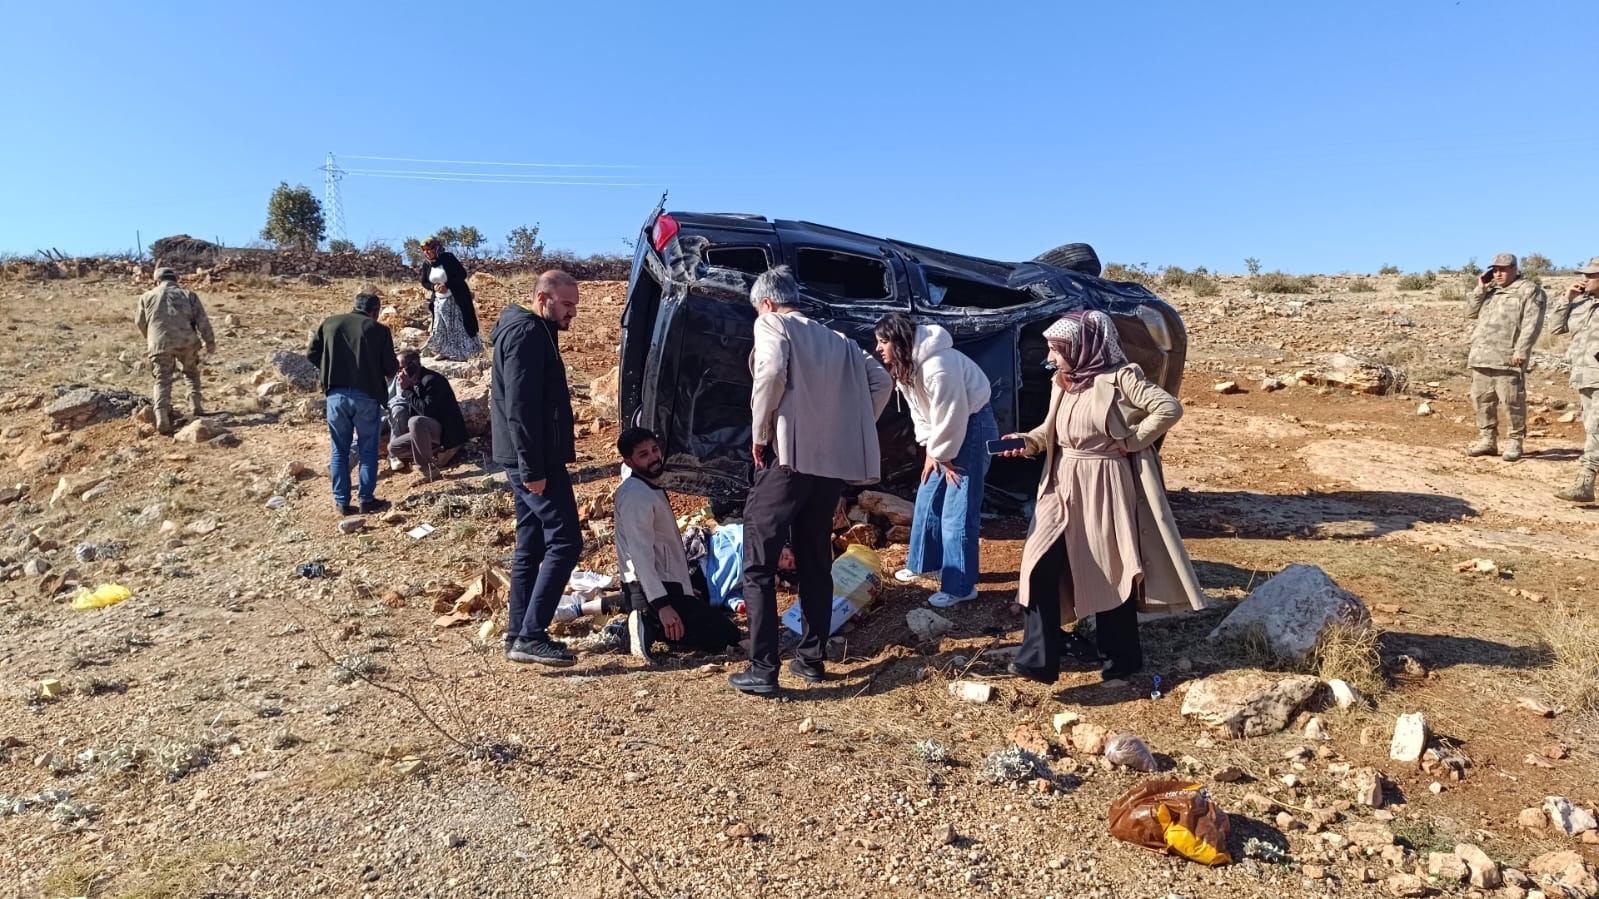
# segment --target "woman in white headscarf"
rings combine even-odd
[[[1025,607],[1023,644],[1009,672],[1047,684],[1057,680],[1065,640],[1061,625],[1092,615],[1105,679],[1121,679],[1136,673],[1144,665],[1136,614],[1179,605],[1203,608],[1207,604],[1171,515],[1154,443],[1181,418],[1182,405],[1126,359],[1113,322],[1101,311],[1070,312],[1044,332],[1056,373],[1047,418],[1030,433],[1007,435],[1024,439],[1026,446],[1005,456],[1046,455],[1035,511],[1023,552],[1018,602]]]
[[[432,329],[423,351],[439,359],[462,361],[483,351],[480,337],[468,331],[459,303],[453,295],[449,282],[449,274],[443,266],[435,266],[428,272],[428,279],[434,291]]]

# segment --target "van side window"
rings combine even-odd
[[[797,279],[813,292],[847,300],[877,300],[890,298],[892,294],[889,267],[883,260],[831,250],[801,248],[797,252]]]
[[[930,302],[934,307],[953,308],[1002,309],[1035,302],[1040,298],[1027,291],[1019,291],[954,277],[930,270],[925,270]]]
[[[760,275],[771,267],[765,247],[711,246],[705,252],[705,261],[707,265],[733,269],[753,275]]]

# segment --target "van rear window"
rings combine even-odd
[[[1009,289],[958,278],[932,271],[926,271],[930,305],[941,308],[1003,309],[1035,302],[1038,298],[1029,292]]]
[[[812,292],[846,300],[871,300],[886,299],[892,296],[888,267],[882,260],[837,251],[801,248],[797,253],[797,279]]]
[[[755,275],[760,275],[771,267],[764,247],[755,247],[712,246],[706,250],[705,261],[707,265],[729,268]]]

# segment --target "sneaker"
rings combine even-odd
[[[826,679],[825,668],[821,663],[807,663],[800,659],[796,658],[790,661],[789,669],[791,673],[800,678],[809,684],[820,684]]]
[[[735,689],[747,694],[762,695],[767,695],[777,692],[778,688],[776,676],[769,678],[763,677],[747,669],[743,672],[735,673],[728,678],[729,685]]]
[[[356,516],[359,511],[356,505],[345,503],[338,505],[340,514],[346,517]]]
[[[569,667],[575,664],[576,658],[562,646],[551,641],[538,641],[519,639],[506,650],[506,658],[511,661],[521,663],[535,663],[555,667]]]
[[[909,584],[920,578],[930,577],[939,573],[937,572],[916,572],[906,568],[902,568],[895,572],[894,579],[900,583]]]
[[[365,515],[378,514],[388,510],[391,506],[390,501],[375,498],[368,501],[362,502],[359,507],[360,514]]]
[[[388,461],[391,472],[402,473],[409,471],[410,463],[397,457],[390,457]]]
[[[654,661],[650,653],[650,636],[648,632],[648,622],[644,612],[636,609],[629,612],[626,625],[630,650],[631,654],[642,661],[646,666],[652,666]]]
[[[601,644],[603,648],[611,651],[624,653],[628,652],[628,631],[626,623],[618,621],[607,624],[601,629]]]
[[[974,588],[969,594],[964,596],[955,596],[941,591],[933,594],[929,597],[929,603],[936,608],[950,608],[961,603],[977,599],[979,595],[978,591]]]

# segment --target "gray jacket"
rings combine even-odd
[[[887,404],[893,384],[884,367],[855,342],[796,311],[760,314],[754,324],[754,349],[751,355],[752,387],[752,442],[776,447],[776,463],[804,474],[840,479],[853,484],[873,483],[880,479],[881,457],[875,422]]]
[[[1518,368],[1512,362],[1513,357],[1523,359],[1520,369],[1525,370],[1530,362],[1532,347],[1541,331],[1546,305],[1545,291],[1522,276],[1504,288],[1480,286],[1467,298],[1466,317],[1477,321],[1468,357],[1468,367],[1506,370]]]

